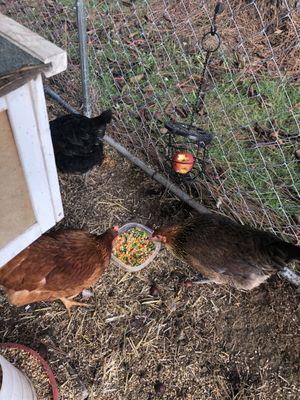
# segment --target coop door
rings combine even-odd
[[[0,202],[0,248],[22,233],[36,222],[34,212],[31,204],[28,190],[21,165],[9,119],[6,111],[1,111],[0,116]]]

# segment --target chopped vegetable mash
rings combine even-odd
[[[119,260],[128,265],[135,267],[140,265],[145,262],[154,250],[155,246],[148,238],[148,233],[138,228],[133,228],[123,233],[118,235],[114,242],[113,249],[113,253]]]

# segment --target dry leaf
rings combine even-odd
[[[186,118],[188,114],[188,110],[182,107],[180,107],[176,106],[175,108],[175,112],[182,118]]]
[[[181,86],[180,89],[181,92],[186,94],[195,92],[197,88],[195,87],[197,86]]]
[[[165,112],[167,115],[171,115],[174,111],[174,106],[172,102],[171,102],[166,106],[165,111]]]
[[[300,107],[300,102],[297,103],[292,106],[288,108],[288,111],[293,111],[295,109]]]
[[[154,92],[154,90],[151,84],[147,85],[144,89],[144,91],[148,92],[152,92],[150,93]]]
[[[154,118],[161,122],[165,121],[164,120],[164,117],[162,113],[158,111],[157,111],[155,112],[154,113]]]
[[[144,76],[143,72],[142,74],[139,74],[135,76],[130,77],[129,80],[132,83],[137,83],[141,81],[144,77]]]
[[[300,224],[300,215],[294,215],[293,218],[296,223],[296,224]]]

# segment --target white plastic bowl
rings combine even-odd
[[[152,262],[157,255],[161,248],[161,243],[159,242],[154,242],[155,246],[155,248],[152,254],[146,260],[146,261],[138,266],[133,267],[124,263],[120,260],[119,260],[113,253],[111,257],[114,263],[121,268],[129,272],[136,272],[141,270],[147,266],[150,262]],[[147,232],[149,237],[153,234],[153,230],[141,224],[137,223],[128,223],[121,227],[118,232],[120,234],[126,232],[135,227]]]
[[[12,364],[6,360],[3,356],[0,355],[0,368],[2,372],[2,383],[0,387],[0,400],[38,400],[34,389],[31,383],[27,377]]]

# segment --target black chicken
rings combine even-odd
[[[239,289],[250,290],[258,286],[274,273],[278,272],[296,285],[300,287],[300,276],[285,266],[293,261],[300,261],[300,247],[284,241],[273,234],[238,224],[230,219],[216,214],[203,214],[193,220],[167,227],[160,227],[153,232],[153,239],[163,242],[177,257],[182,259],[194,268],[210,281],[220,284],[228,284]]]
[[[111,110],[106,110],[100,115],[94,118],[89,118],[79,114],[71,114],[60,117],[50,122],[50,127],[57,168],[62,172],[78,172],[85,173],[95,165],[101,165],[103,158],[103,146],[102,139],[105,134],[106,126],[111,120],[112,116]]]

